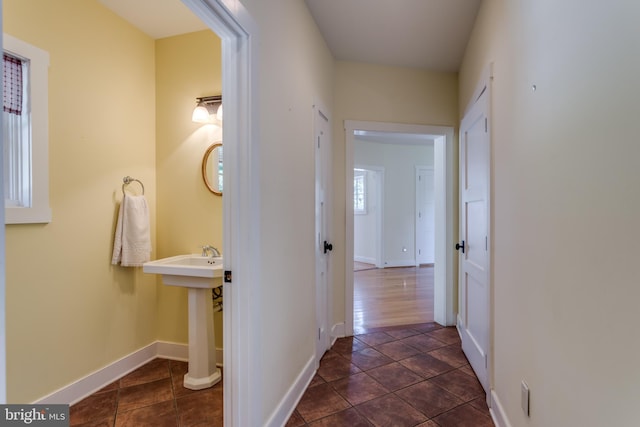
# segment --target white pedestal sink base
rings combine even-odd
[[[194,255],[181,255],[144,263],[143,271],[147,273],[161,274],[164,285],[187,287],[188,291],[188,306],[189,350],[188,372],[184,377],[183,387],[194,390],[198,390],[210,387],[219,382],[221,378],[220,370],[216,366],[216,360],[213,313],[211,293],[212,288],[222,286],[223,262],[222,257],[207,257]]]
[[[221,374],[220,369],[216,369],[216,372],[210,376],[205,378],[193,378],[189,376],[189,373],[185,374],[183,382],[184,387],[193,390],[199,390],[203,389],[208,388],[220,382],[221,378]]]
[[[222,375],[216,365],[216,359],[212,301],[210,288],[188,288],[189,336],[189,351],[188,372],[184,377],[184,387],[193,390],[198,390],[210,387],[220,381]]]

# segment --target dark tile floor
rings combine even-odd
[[[209,389],[197,391],[187,389],[182,386],[183,377],[187,370],[187,363],[162,359],[155,359],[110,385],[70,407],[70,425],[86,427],[122,427],[127,426],[134,427],[149,426],[158,427],[181,426],[223,426],[223,394],[222,381]]]
[[[434,323],[367,330],[358,336],[339,339],[323,358],[318,371],[286,425],[290,427],[312,426],[347,427],[369,426],[472,427],[493,426],[485,401],[485,395],[460,348],[460,341],[455,328],[443,328]],[[222,382],[209,389],[197,391],[185,389],[182,385],[183,377],[187,370],[187,363],[160,359],[155,359],[76,404],[70,408],[70,426],[105,427],[223,426],[223,393]]]
[[[338,427],[382,426],[397,427],[411,426],[430,427],[478,427],[493,426],[485,400],[485,394],[462,351],[459,337],[456,328],[443,328],[433,322],[418,325],[400,326],[367,330],[362,334],[338,340],[322,359],[319,369],[285,427],[319,426]]]

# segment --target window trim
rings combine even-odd
[[[43,50],[3,32],[3,50],[15,55],[29,60],[30,64],[29,69],[28,83],[30,91],[29,99],[31,120],[31,207],[5,206],[5,224],[44,223],[49,223],[52,219],[52,214],[49,202],[49,167],[48,144],[48,83],[49,53]]]

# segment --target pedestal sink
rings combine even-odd
[[[220,369],[216,367],[215,343],[211,289],[222,285],[223,267],[222,257],[205,257],[197,255],[181,255],[148,262],[143,264],[143,271],[147,273],[160,274],[165,285],[186,287],[188,289],[189,337],[188,371],[184,378],[184,387],[193,390],[198,390],[210,387],[219,382],[221,378]]]

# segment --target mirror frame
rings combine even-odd
[[[219,147],[222,147],[222,142],[216,142],[211,144],[208,148],[204,154],[202,162],[202,176],[205,184],[208,190],[214,194],[222,197],[222,192],[215,189],[209,180],[207,174],[207,163],[210,155],[212,151]]]

